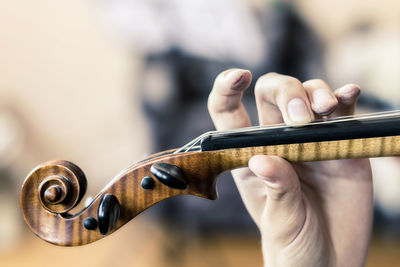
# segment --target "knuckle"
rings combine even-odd
[[[283,91],[294,88],[302,88],[302,83],[296,78],[290,76],[282,75],[275,73],[272,72],[264,75],[259,78],[256,83],[255,88],[255,94],[258,95],[263,94],[266,92],[274,90],[275,91],[280,92],[278,91]]]
[[[207,103],[207,107],[210,114],[214,114],[230,112],[239,108],[241,102],[240,101],[241,96],[239,95],[232,95],[228,96],[214,93],[210,93]]]
[[[304,86],[313,86],[324,87],[328,87],[328,85],[324,80],[320,79],[313,79],[309,80],[303,83]]]
[[[318,79],[312,79],[308,81],[311,82],[321,84],[326,84],[326,82],[324,80],[320,79],[316,78]]]
[[[274,187],[272,192],[269,197],[273,200],[282,202],[283,201],[289,200],[293,197],[291,196],[298,194],[300,190],[300,187],[298,183],[279,183]]]
[[[255,84],[254,91],[256,97],[261,97],[265,95],[269,95],[271,91],[275,90],[274,89],[274,86],[270,86],[273,85],[275,83],[274,80],[275,78],[279,76],[279,74],[272,72],[263,75],[259,77]]]
[[[279,83],[279,87],[283,89],[297,88],[302,87],[302,83],[296,78],[289,76],[284,76]]]
[[[255,85],[255,90],[258,91],[268,83],[271,79],[279,75],[280,74],[278,74],[274,72],[270,72],[270,73],[265,74],[259,77]]]
[[[274,187],[274,189],[270,194],[269,196],[268,196],[270,200],[276,201],[276,202],[285,200],[286,199],[289,192],[281,184],[278,186]]]

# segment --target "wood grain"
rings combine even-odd
[[[400,136],[384,137],[334,141],[318,142],[230,149],[202,152],[191,152],[175,154],[167,154],[159,153],[125,170],[115,178],[111,182],[103,191],[99,193],[91,204],[77,214],[66,213],[59,207],[66,204],[62,202],[58,204],[50,204],[40,200],[39,185],[47,178],[53,176],[62,177],[70,182],[67,200],[74,204],[67,208],[77,205],[85,189],[84,174],[72,163],[65,161],[55,161],[41,164],[31,172],[26,179],[21,190],[20,203],[22,212],[25,220],[33,232],[41,238],[53,244],[65,246],[76,246],[90,243],[105,237],[97,230],[87,230],[82,224],[87,217],[97,218],[97,210],[102,197],[106,194],[112,194],[116,196],[120,204],[121,210],[116,226],[109,234],[115,231],[143,211],[158,202],[168,198],[180,195],[194,195],[209,199],[217,199],[217,194],[215,185],[217,176],[224,171],[247,166],[248,159],[257,154],[276,155],[295,162],[391,156],[400,156]],[[172,189],[155,179],[155,187],[151,189],[143,189],[140,182],[144,176],[151,176],[150,167],[157,162],[174,164],[182,169],[188,180],[188,188],[184,190]],[[70,196],[75,198],[72,202]]]

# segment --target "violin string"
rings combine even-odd
[[[207,136],[211,133],[214,132],[218,132],[216,131],[209,131],[199,136],[193,140],[183,146],[172,153],[176,153],[187,152],[190,150],[202,139]]]
[[[294,126],[296,127],[300,127],[309,125],[313,125],[328,124],[342,122],[347,121],[362,120],[382,118],[387,118],[400,116],[400,110],[391,111],[374,113],[356,115],[344,116],[334,118],[330,119],[322,119],[313,121],[313,122],[302,125]],[[279,124],[270,125],[264,126],[255,126],[249,127],[230,130],[220,131],[213,131],[211,136],[216,136],[234,133],[242,133],[247,132],[262,131],[268,129],[273,129],[289,127],[294,127],[292,126],[287,126],[284,122]]]
[[[215,131],[210,131],[203,134],[199,136],[175,151],[174,153],[180,153],[189,151],[204,138],[210,136],[219,136],[228,134],[243,133],[250,132],[263,131],[269,129],[275,129],[289,127],[293,126],[288,126],[284,123],[280,123],[272,125],[264,126],[255,126],[243,128],[229,130]],[[392,110],[394,111],[389,111],[372,113],[364,114],[343,116],[334,118],[323,119],[317,120],[303,125],[295,126],[298,127],[309,125],[315,125],[335,123],[348,121],[361,120],[375,119],[380,118],[387,118],[400,116],[400,110]]]
[[[289,127],[285,123],[276,124],[265,126],[255,126],[249,127],[230,130],[218,131],[210,131],[203,134],[193,140],[173,153],[187,152],[193,148],[200,140],[207,136],[217,136],[235,133],[253,132],[258,131],[263,131],[267,129],[273,129]],[[400,115],[400,110],[393,110],[395,111],[390,111],[373,113],[356,115],[343,116],[330,119],[322,119],[309,123],[314,125],[334,123],[347,121],[358,120],[362,120],[378,118],[386,118],[398,116]],[[307,124],[301,125],[302,126],[309,125]]]

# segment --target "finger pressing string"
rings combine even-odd
[[[311,105],[306,92],[301,82],[298,80],[292,77],[275,73],[269,73],[259,78],[255,87],[255,92],[260,125],[266,125],[284,122],[287,124],[292,126],[305,124],[313,120],[314,116],[311,107]]]
[[[321,116],[325,116],[331,114],[337,107],[338,101],[331,89],[327,83],[320,79],[313,79],[302,83],[307,92],[311,105],[313,112]]]
[[[361,91],[359,86],[355,84],[348,84],[340,88],[335,91],[335,95],[338,100],[338,105],[335,111],[330,117],[345,116],[354,114],[354,113],[357,101],[359,97]]]

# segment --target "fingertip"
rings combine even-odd
[[[312,107],[313,111],[319,115],[325,116],[331,114],[336,108],[338,104],[338,101],[334,94],[328,89],[324,88],[320,88],[315,90],[312,92]]]
[[[249,167],[250,169],[256,176],[264,178],[270,178],[267,180],[274,181],[274,178],[281,176],[281,175],[287,167],[288,163],[283,159],[277,156],[263,155],[254,155],[249,161]]]
[[[360,93],[360,86],[356,84],[347,84],[342,87],[338,89],[338,93],[341,95],[356,95]]]
[[[248,88],[252,79],[252,75],[250,71],[249,70],[241,69],[230,69],[224,72],[218,77],[217,78],[217,90],[223,95],[229,95],[236,94],[243,91]]]
[[[335,91],[335,94],[340,103],[351,105],[355,103],[358,98],[359,94],[360,96],[361,91],[360,87],[356,84],[346,84],[346,85],[340,88]]]
[[[243,91],[247,89],[251,81],[251,72],[247,70],[237,69],[229,69],[219,74],[216,79],[212,90],[208,98],[207,106],[211,117],[217,129],[221,130],[224,129],[229,129],[247,127],[252,124],[245,108],[241,102]]]
[[[287,105],[287,116],[283,115],[286,124],[290,126],[301,126],[310,122],[314,120],[314,115],[310,107],[310,103],[299,97],[297,97],[290,100]]]
[[[256,155],[252,157],[251,157],[248,163],[248,166],[251,171],[259,177],[262,171],[260,171],[260,167],[265,161],[267,156],[265,155]]]
[[[267,196],[270,201],[277,201],[279,202],[284,200],[298,198],[298,193],[300,189],[300,183],[297,175],[295,171],[288,161],[284,159],[277,156],[261,155],[256,155],[251,158],[249,162],[249,168],[259,179],[263,181],[267,191]],[[271,204],[268,206],[272,209]]]
[[[302,83],[306,91],[308,96],[311,103],[311,107],[314,113],[321,116],[325,116],[331,114],[336,108],[338,104],[338,100],[334,94],[331,90],[329,86],[324,80],[320,79],[312,79]]]
[[[241,91],[247,89],[247,88],[250,84],[252,79],[252,75],[250,71],[248,70],[241,70],[240,73],[241,71],[240,75],[232,85],[230,89],[238,91],[237,90]]]

